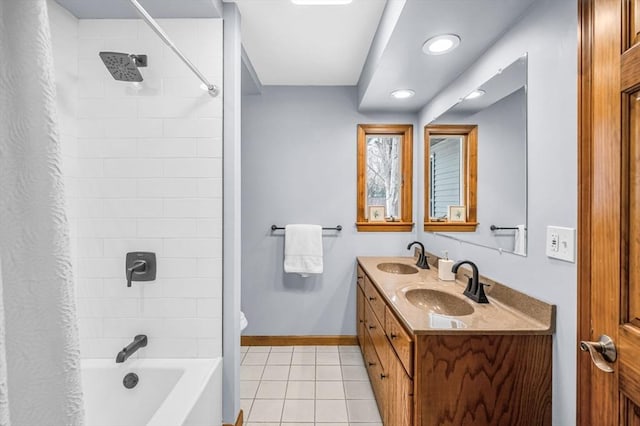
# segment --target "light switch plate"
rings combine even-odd
[[[551,226],[548,226],[546,236],[546,255],[549,257],[569,262],[575,262],[575,229],[571,228]]]

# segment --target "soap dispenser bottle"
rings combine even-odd
[[[447,281],[455,281],[455,273],[452,272],[452,269],[454,262],[448,258],[448,252],[444,250],[445,257],[438,260],[438,275],[440,280]]]

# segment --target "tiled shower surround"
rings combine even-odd
[[[82,358],[111,358],[137,334],[148,334],[149,345],[138,353],[143,358],[205,358],[221,356],[222,314],[222,99],[210,97],[199,81],[168,47],[140,20],[78,20],[58,10],[51,14],[52,21],[64,19],[66,29],[74,19],[77,37],[56,37],[58,22],[54,22],[54,52],[77,51],[77,64],[59,63],[63,56],[54,54],[60,102],[75,106],[75,131],[66,130],[63,139],[70,217],[75,248],[74,254],[81,339]],[[220,85],[222,80],[222,21],[214,19],[169,19],[158,21],[175,43],[213,83]],[[145,81],[138,84],[114,81],[97,55],[101,50],[148,55],[148,67],[140,69]],[[126,287],[125,256],[128,251],[151,251],[157,254],[157,280],[152,282],[134,282],[131,288]],[[67,78],[75,69],[77,78]]]

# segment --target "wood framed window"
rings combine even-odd
[[[477,125],[443,125],[437,124],[425,126],[424,134],[425,152],[425,208],[424,231],[441,232],[475,232],[477,224]],[[451,216],[451,211],[461,211],[462,220],[457,220]]]
[[[413,125],[372,124],[359,124],[358,128],[357,189],[357,229],[361,232],[410,232],[413,226],[412,215]]]

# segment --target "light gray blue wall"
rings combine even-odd
[[[575,228],[577,223],[577,3],[573,0],[538,0],[526,16],[480,57],[473,66],[464,73],[450,86],[442,91],[420,114],[420,127],[424,126],[448,109],[455,103],[523,54],[528,53],[528,257],[521,257],[457,242],[419,231],[418,237],[431,251],[438,252],[447,248],[451,257],[457,260],[465,258],[477,262],[481,273],[526,293],[557,306],[557,329],[553,343],[553,425],[575,425],[576,391],[576,316],[577,297],[576,264],[547,258],[545,254],[545,232],[548,224]],[[419,176],[423,177],[423,165],[419,164]]]
[[[355,257],[359,255],[407,255],[406,245],[415,239],[415,233],[357,233],[354,225],[356,214],[356,189],[357,123],[398,123],[415,124],[416,116],[412,114],[362,114],[357,111],[357,89],[353,87],[265,87],[261,95],[244,96],[242,103],[242,308],[250,322],[245,335],[355,335]],[[341,233],[324,232],[324,273],[320,276],[305,278],[283,272],[283,232],[270,233],[271,224],[282,226],[289,223],[314,223],[326,226],[342,225],[345,229]]]

